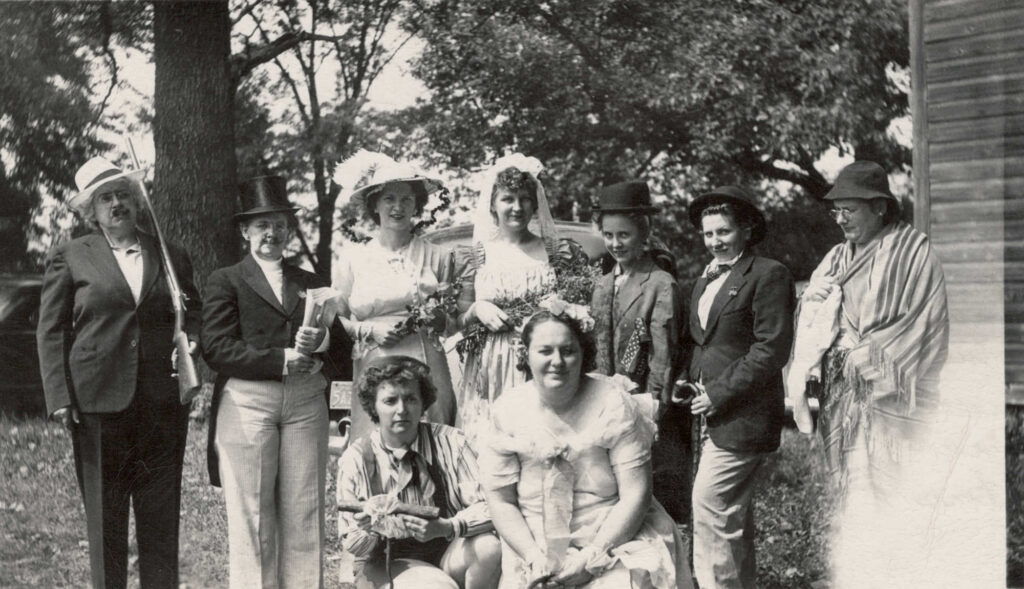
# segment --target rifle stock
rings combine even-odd
[[[182,404],[189,404],[198,393],[201,384],[195,363],[190,354],[190,343],[186,334],[183,330],[177,329],[174,335],[175,347],[177,351],[177,375],[179,387],[179,398]]]

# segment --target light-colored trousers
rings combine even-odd
[[[216,446],[220,459],[220,471],[228,521],[230,587],[235,588],[322,588],[325,489],[328,431],[329,426],[324,377],[317,373],[312,375],[285,376],[282,382],[229,379],[224,387],[217,418]]]
[[[694,530],[693,547],[695,576],[701,589],[751,589],[757,587],[754,536],[755,529],[752,502],[756,476],[768,453],[738,453],[718,448],[709,437],[704,440],[693,492]]]

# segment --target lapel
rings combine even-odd
[[[702,275],[695,284],[692,291],[689,316],[690,332],[697,344],[703,345],[704,341],[704,331],[701,327],[698,312],[699,301],[705,290],[707,285],[707,279]]]
[[[722,311],[734,297],[730,295],[730,291],[738,291],[746,281],[745,275],[749,270],[752,264],[754,256],[746,251],[741,258],[734,266],[722,287],[717,293],[710,309],[707,323],[707,327],[704,331],[705,338],[712,333],[716,325],[718,319]]]
[[[147,234],[140,232],[139,237],[142,259],[143,257],[143,279],[139,302],[140,305],[146,298],[152,287],[153,287],[162,268],[162,257],[159,251],[159,244],[153,237]]]
[[[620,289],[615,301],[615,309],[617,318],[615,328],[618,329],[618,326],[628,314],[630,310],[639,300],[644,292],[644,287],[650,278],[653,268],[653,263],[646,255],[641,262],[628,278]]]
[[[266,277],[261,269],[253,258],[251,254],[247,254],[241,263],[241,268],[243,280],[266,302],[273,308],[280,313],[287,315],[284,309],[273,292],[271,287]]]
[[[90,261],[98,271],[113,283],[118,285],[117,291],[134,307],[136,304],[128,284],[113,254],[108,241],[101,231],[88,236],[83,242],[88,246],[88,256]]]
[[[283,282],[282,291],[283,307],[287,317],[292,315],[300,299],[299,296],[302,286],[298,281],[299,273],[296,269],[288,264],[283,263]]]

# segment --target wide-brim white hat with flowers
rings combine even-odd
[[[385,154],[364,150],[360,150],[334,168],[332,180],[343,189],[339,199],[339,206],[351,201],[364,208],[367,195],[386,184],[402,182],[421,186],[426,196],[444,187],[441,181],[424,175],[411,164],[398,162]],[[351,189],[347,201],[344,197],[345,193]]]
[[[75,176],[75,181],[79,192],[71,197],[67,203],[70,208],[81,212],[90,201],[96,189],[111,181],[125,178],[134,182],[141,183],[146,173],[146,169],[125,171],[104,158],[100,157],[93,157],[80,167]]]

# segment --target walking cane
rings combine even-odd
[[[177,356],[177,376],[179,387],[179,398],[182,404],[189,404],[197,394],[201,385],[195,363],[190,353],[190,344],[184,329],[186,296],[182,291],[163,235],[144,182],[140,178],[139,185],[144,203],[152,219],[160,249],[162,263],[175,315],[173,338]],[[126,141],[127,149],[136,170],[142,169],[130,136]]]

